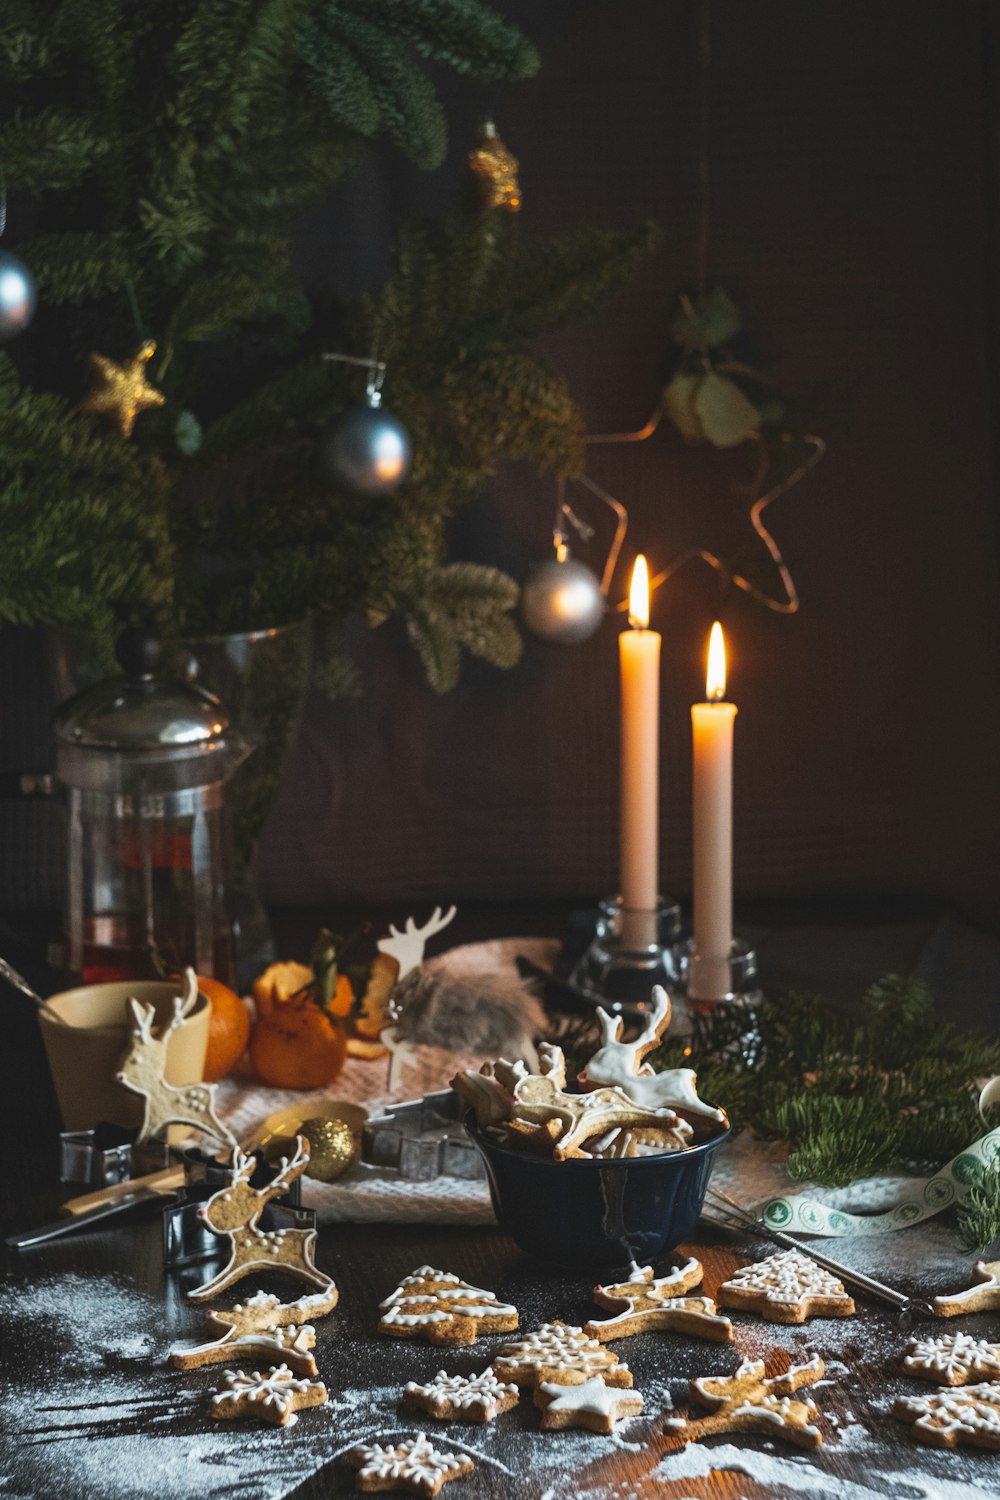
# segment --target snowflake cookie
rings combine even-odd
[[[840,1317],[854,1315],[855,1305],[840,1281],[807,1256],[796,1250],[787,1250],[770,1256],[759,1262],[739,1268],[730,1279],[720,1284],[716,1294],[718,1305],[754,1310],[767,1321],[788,1324],[803,1323],[809,1316]]]
[[[664,1424],[664,1432],[688,1442],[719,1433],[744,1431],[783,1439],[804,1448],[815,1449],[821,1446],[822,1436],[811,1420],[819,1415],[813,1401],[792,1399],[794,1392],[821,1379],[824,1372],[823,1361],[816,1356],[804,1365],[793,1366],[782,1376],[766,1378],[764,1362],[744,1361],[730,1377],[702,1377],[691,1382],[689,1389],[691,1400],[707,1408],[709,1414],[695,1417],[669,1417]]]
[[[437,1419],[474,1423],[488,1422],[517,1404],[520,1393],[517,1385],[499,1381],[491,1366],[481,1374],[467,1377],[447,1374],[444,1370],[439,1371],[432,1382],[425,1384],[410,1381],[404,1388],[403,1399],[406,1404],[420,1408]]]
[[[933,1300],[934,1313],[939,1316],[948,1317],[974,1312],[1000,1310],[1000,1261],[988,1263],[978,1259],[974,1265],[972,1273],[972,1286],[960,1292],[937,1296]]]
[[[565,1385],[579,1383],[595,1375],[602,1375],[606,1384],[620,1388],[632,1386],[632,1375],[627,1365],[595,1339],[588,1337],[583,1329],[557,1321],[545,1324],[516,1341],[502,1346],[494,1357],[493,1368],[499,1379],[524,1387],[531,1387],[543,1382]]]
[[[344,1455],[345,1460],[357,1469],[356,1486],[359,1491],[372,1492],[406,1489],[422,1497],[435,1497],[445,1483],[470,1473],[475,1467],[471,1459],[462,1454],[437,1451],[421,1432],[415,1439],[394,1445],[370,1444],[358,1445]]]
[[[937,1337],[911,1340],[900,1362],[900,1368],[908,1373],[944,1386],[965,1386],[972,1380],[1000,1380],[1000,1344],[974,1339],[963,1332],[953,1335],[941,1335]]]
[[[519,1316],[515,1307],[500,1302],[494,1294],[471,1285],[452,1274],[424,1265],[401,1281],[395,1291],[380,1304],[381,1316],[379,1327],[381,1333],[397,1337],[422,1338],[435,1345],[457,1346],[472,1344],[484,1333],[508,1332],[517,1329]]]
[[[703,1274],[702,1265],[695,1259],[690,1257],[686,1263],[660,1278],[654,1278],[652,1267],[639,1267],[633,1262],[628,1281],[612,1285],[598,1285],[592,1294],[597,1305],[616,1313],[611,1318],[589,1321],[584,1327],[585,1334],[602,1342],[651,1330],[671,1330],[697,1337],[720,1341],[730,1341],[734,1338],[730,1319],[718,1316],[715,1303],[707,1297],[692,1297],[684,1295],[701,1282]]]
[[[327,1389],[322,1382],[296,1378],[288,1367],[283,1364],[268,1370],[266,1374],[226,1371],[220,1388],[211,1398],[210,1415],[218,1420],[255,1416],[275,1425],[289,1426],[297,1422],[297,1410],[324,1404],[328,1401]]]
[[[897,1398],[892,1407],[893,1416],[912,1425],[915,1437],[928,1446],[951,1449],[960,1444],[995,1450],[1000,1448],[1000,1384],[983,1383],[958,1390],[940,1390],[918,1397]]]
[[[609,1388],[599,1374],[577,1385],[543,1381],[535,1387],[534,1404],[542,1409],[541,1427],[546,1430],[581,1428],[610,1435],[619,1419],[640,1414],[643,1408],[643,1398],[637,1391]]]

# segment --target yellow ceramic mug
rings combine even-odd
[[[131,1038],[133,1019],[126,1000],[131,997],[155,1007],[155,1026],[163,1026],[171,1019],[173,998],[182,992],[183,982],[153,980],[99,983],[62,992],[49,998],[48,1005],[69,1024],[61,1025],[39,1010],[39,1022],[65,1130],[89,1129],[102,1121],[135,1129],[142,1121],[142,1099],[117,1082],[117,1074]],[[165,1080],[175,1086],[202,1081],[209,1029],[210,1001],[200,992],[193,1010],[169,1038],[166,1057]]]

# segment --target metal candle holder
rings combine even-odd
[[[637,912],[626,909],[620,896],[611,896],[599,902],[597,923],[593,939],[569,976],[572,983],[601,997],[610,1009],[648,1004],[652,987],[658,984],[672,990],[676,981],[675,948],[680,932],[680,909],[671,896],[659,896],[655,911]]]

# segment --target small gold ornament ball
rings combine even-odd
[[[354,1136],[345,1120],[316,1117],[303,1123],[298,1132],[308,1140],[310,1147],[310,1158],[306,1175],[319,1181],[331,1182],[340,1177],[352,1162],[355,1154]]]
[[[489,209],[501,209],[515,214],[521,208],[521,196],[518,178],[518,161],[500,139],[492,122],[487,122],[478,146],[469,154],[468,161],[470,169],[478,179],[479,188],[484,206]]]

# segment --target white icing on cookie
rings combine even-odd
[[[548,1401],[546,1410],[555,1413],[588,1413],[609,1418],[614,1422],[617,1418],[619,1406],[623,1401],[633,1408],[639,1403],[636,1415],[642,1408],[642,1396],[630,1389],[626,1392],[608,1387],[599,1374],[580,1384],[568,1386],[544,1381],[538,1388],[545,1396],[553,1398]]]
[[[763,1295],[768,1302],[796,1305],[811,1297],[847,1299],[847,1294],[841,1282],[810,1258],[794,1250],[787,1250],[768,1257],[760,1262],[739,1268],[719,1289],[723,1288]]]
[[[931,1392],[924,1396],[899,1398],[893,1408],[897,1415],[904,1413],[916,1418],[915,1427],[931,1433],[953,1433],[959,1436],[984,1436],[1000,1444],[1000,1386],[993,1383],[984,1383],[955,1390],[943,1390]]]
[[[499,1402],[510,1396],[519,1396],[519,1388],[513,1384],[500,1382],[491,1367],[480,1374],[468,1377],[448,1374],[443,1370],[439,1371],[431,1382],[424,1384],[410,1381],[403,1390],[406,1396],[426,1399],[433,1406],[453,1405],[465,1411],[479,1407],[488,1421],[497,1415]]]
[[[656,1073],[642,1058],[655,1046],[669,1023],[670,1001],[666,991],[659,985],[652,991],[651,1008],[639,1037],[627,1043],[620,1040],[623,1024],[622,1018],[603,1011],[597,1013],[603,1036],[603,1044],[587,1063],[580,1075],[581,1082],[594,1086],[619,1088],[635,1103],[652,1110],[682,1108],[689,1112],[721,1122],[726,1118],[724,1112],[701,1101],[696,1091],[696,1075],[691,1068],[677,1068]]]
[[[228,1370],[224,1373],[220,1390],[210,1398],[214,1407],[235,1398],[251,1403],[259,1403],[266,1407],[274,1407],[285,1419],[285,1425],[292,1425],[298,1418],[292,1410],[294,1394],[314,1390],[325,1390],[322,1383],[296,1378],[288,1367],[283,1364],[264,1375],[257,1371],[247,1373]]]
[[[359,1445],[353,1450],[353,1457],[358,1461],[358,1480],[396,1480],[409,1487],[433,1491],[449,1478],[472,1471],[474,1464],[464,1455],[436,1450],[424,1434],[420,1433],[415,1439],[392,1446],[379,1444]]]
[[[494,1364],[509,1367],[527,1374],[544,1369],[567,1367],[589,1375],[613,1368],[627,1373],[628,1366],[612,1354],[597,1340],[586,1336],[581,1328],[556,1322],[543,1325],[514,1342],[504,1345],[496,1352]]]
[[[494,1294],[460,1280],[456,1275],[424,1266],[402,1280],[394,1292],[380,1303],[382,1325],[419,1326],[445,1322],[459,1317],[474,1318],[518,1316],[515,1308],[498,1300]],[[406,1308],[422,1305],[424,1311],[407,1313]]]
[[[903,1369],[924,1374],[948,1385],[964,1385],[971,1376],[981,1380],[994,1380],[1000,1378],[1000,1344],[975,1339],[964,1333],[912,1340],[901,1362]]]

